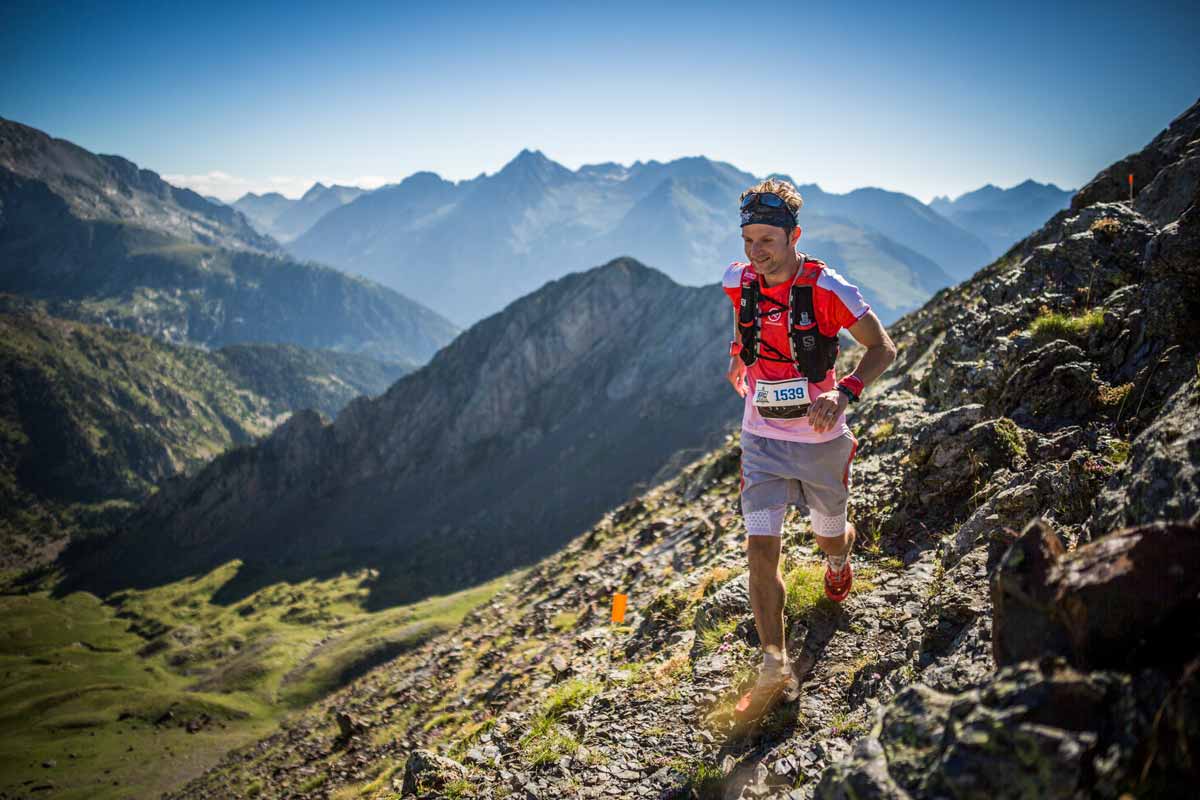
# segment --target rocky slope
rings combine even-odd
[[[102,593],[128,585],[152,585],[206,570],[235,557],[263,573],[256,580],[276,580],[284,573],[323,574],[370,565],[381,572],[371,600],[382,605],[468,586],[548,554],[671,463],[678,450],[707,450],[737,416],[741,400],[715,377],[725,370],[731,309],[719,290],[684,287],[629,258],[617,261],[555,281],[466,331],[423,368],[399,380],[381,398],[356,400],[329,426],[312,413],[298,413],[263,443],[223,455],[193,479],[167,481],[99,556],[83,565],[82,585]]]
[[[1200,644],[1195,635],[1200,569],[1200,330],[1200,193],[1193,178],[1200,160],[1199,103],[1131,161],[1158,169],[1132,207],[1118,202],[1119,183],[1103,173],[1065,210],[1000,260],[893,326],[899,361],[854,410],[861,451],[853,471],[852,517],[861,533],[855,591],[839,608],[819,599],[821,571],[804,524],[792,518],[784,542],[789,649],[803,679],[801,697],[750,729],[735,729],[727,713],[740,688],[752,680],[758,656],[745,582],[736,439],[614,511],[445,636],[377,669],[172,795],[178,797],[464,797],[979,798],[1188,797],[1200,776],[1197,706]],[[630,610],[621,626],[606,619],[613,592],[627,593]]]
[[[380,394],[411,367],[372,361],[364,357],[281,345],[235,345],[211,352],[169,345],[137,334],[48,316],[45,304],[12,295],[0,295],[0,495],[0,568],[30,567],[53,557],[70,535],[85,535],[112,524],[153,492],[156,484],[172,475],[193,474],[220,452],[266,435],[294,411],[312,408],[332,418],[357,395]]]
[[[741,191],[759,179],[729,164],[697,156],[666,162],[586,165],[573,172],[536,151],[524,150],[498,172],[452,183],[430,172],[418,172],[396,185],[385,186],[331,212],[287,247],[295,254],[357,272],[416,298],[458,323],[466,326],[548,281],[624,254],[654,266],[684,285],[712,284],[724,266],[743,251],[736,219],[736,201]],[[983,243],[910,196],[873,189],[837,195],[806,186],[802,247],[850,277],[876,302],[886,322],[918,306],[936,290],[950,283],[951,264],[983,265],[988,257]]]
[[[424,362],[458,332],[451,323],[417,302],[381,286],[314,264],[301,264],[283,257],[275,240],[256,234],[239,211],[162,182],[156,174],[114,156],[99,156],[15,122],[0,119],[0,290],[44,299],[56,315],[133,330],[171,342],[213,347],[242,342],[279,342],[372,355],[383,360]]]

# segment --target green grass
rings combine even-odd
[[[203,772],[228,750],[269,734],[285,714],[308,705],[376,663],[458,623],[468,611],[486,602],[513,577],[504,576],[482,586],[410,605],[371,612],[365,609],[368,573],[268,586],[230,607],[211,603],[212,596],[236,574],[239,565],[234,561],[204,575],[148,590],[119,592],[104,601],[83,592],[56,599],[44,592],[0,597],[0,794],[18,792],[26,781],[53,781],[60,799],[156,796]],[[189,721],[207,721],[196,734],[188,734],[184,726]],[[51,771],[40,765],[50,758],[58,763]]]
[[[701,761],[689,761],[678,759],[670,762],[670,766],[687,776],[686,796],[703,800],[721,800],[724,781],[724,776],[719,766]]]
[[[850,715],[845,712],[838,712],[834,716],[831,722],[832,733],[836,736],[847,738],[855,738],[866,732],[866,726],[861,720],[851,720]]]
[[[495,718],[489,716],[483,720],[466,724],[459,730],[459,737],[450,748],[449,755],[457,760],[461,760],[465,753],[485,734],[493,729],[497,723]]]
[[[700,641],[701,652],[710,653],[716,650],[723,642],[736,628],[739,620],[734,619],[720,620],[712,625],[701,628],[698,633]]]
[[[564,612],[557,613],[550,621],[550,626],[560,632],[569,630],[575,627],[580,616],[578,612]]]
[[[328,780],[328,775],[324,773],[314,776],[306,780],[299,785],[298,791],[302,793],[310,792],[324,785]]]
[[[1107,458],[1115,464],[1123,464],[1128,461],[1131,453],[1132,445],[1129,441],[1114,439],[1108,443],[1106,454]]]
[[[1083,314],[1071,316],[1043,307],[1039,315],[1030,326],[1029,332],[1038,343],[1060,338],[1071,339],[1085,338],[1094,330],[1103,325],[1104,315],[1102,309],[1093,309]]]
[[[824,593],[824,577],[825,567],[824,563],[808,563],[798,565],[785,573],[784,578],[786,590],[785,613],[788,619],[807,618],[819,607],[834,608]]]
[[[575,678],[564,682],[554,687],[543,702],[529,729],[519,740],[519,746],[527,762],[531,765],[551,763],[563,756],[573,753],[578,749],[579,743],[572,733],[558,723],[566,712],[580,707],[590,697],[600,691],[600,685],[596,681]]]

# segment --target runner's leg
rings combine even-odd
[[[770,471],[770,449],[775,446],[771,440],[743,433],[741,496],[742,511],[747,530],[748,584],[751,603],[764,655],[764,663],[783,663],[786,659],[783,612],[786,595],[786,589],[779,568],[783,523],[788,505],[795,502],[799,492],[798,481],[779,477]]]

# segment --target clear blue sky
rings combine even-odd
[[[316,178],[379,184],[428,168],[454,181],[497,170],[526,146],[568,166],[704,155],[761,175],[778,170],[837,192],[871,184],[928,199],[937,194],[956,195],[989,182],[1008,187],[1028,177],[1076,188],[1104,166],[1143,145],[1200,96],[1200,19],[1194,3],[821,3],[558,4],[453,2],[442,8],[426,3],[194,3],[63,4],[6,0],[0,7],[0,114],[99,152],[121,154],[153,170],[229,198],[277,187],[294,197]]]

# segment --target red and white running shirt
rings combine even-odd
[[[800,269],[795,277],[796,284],[813,284],[813,304],[819,331],[826,336],[836,335],[841,329],[851,327],[870,310],[858,289],[837,272],[818,260],[808,260]],[[770,438],[812,443],[820,443],[836,439],[848,430],[843,413],[830,431],[816,433],[805,417],[792,419],[764,419],[753,404],[755,385],[759,379],[770,380],[790,379],[801,376],[794,364],[767,360],[760,358],[747,371],[748,390],[745,400],[742,425],[743,431]],[[761,319],[760,338],[784,354],[790,352],[786,324],[786,311],[766,301],[760,301],[760,310],[766,312]],[[736,315],[740,304],[743,269],[754,270],[750,262],[733,262],[724,272],[723,289],[730,298]],[[766,286],[758,275],[759,292],[787,306],[792,281],[785,281],[775,286]],[[831,369],[822,381],[810,381],[810,396],[814,398],[836,387],[835,371]],[[760,353],[770,351],[760,347]]]

